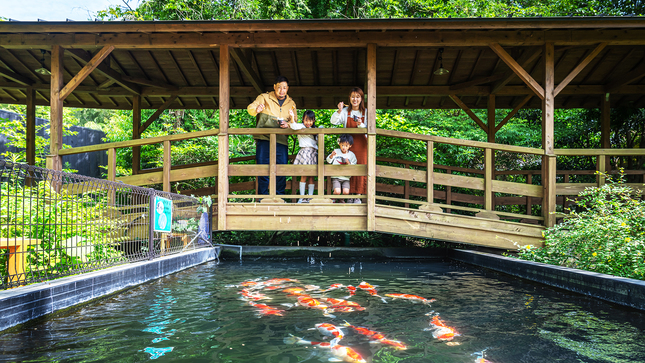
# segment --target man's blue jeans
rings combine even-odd
[[[269,164],[270,152],[270,142],[266,140],[256,140],[256,164]],[[276,142],[276,164],[287,164],[288,160],[288,146]],[[269,195],[269,176],[258,176],[258,193],[261,195]],[[286,181],[286,176],[276,176],[276,194],[281,195],[285,195]]]

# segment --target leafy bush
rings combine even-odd
[[[645,279],[645,204],[639,197],[642,192],[624,184],[624,177],[622,173],[616,178],[607,176],[608,183],[600,187],[588,188],[581,192],[561,224],[555,226],[545,231],[545,247],[539,248],[529,245],[519,248],[518,258],[523,259],[636,279]]]

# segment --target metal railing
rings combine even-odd
[[[211,245],[210,215],[209,208],[196,198],[35,167],[0,160],[0,286],[4,289],[105,268],[116,265],[146,260]],[[172,233],[155,232],[151,213],[156,196],[172,200]]]

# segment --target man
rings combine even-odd
[[[287,78],[283,76],[278,76],[274,83],[274,91],[261,94],[246,108],[249,114],[256,117],[256,128],[289,128],[288,123],[294,121],[291,115],[297,115],[296,105],[294,100],[287,95],[289,86]],[[253,135],[256,142],[256,164],[269,164],[270,152],[270,140],[269,135]],[[287,164],[288,158],[288,135],[276,135],[276,164]],[[269,195],[269,176],[258,176],[258,193],[262,195]],[[285,195],[286,180],[286,176],[276,176],[276,194],[281,195]]]

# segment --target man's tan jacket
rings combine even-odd
[[[273,90],[259,95],[254,102],[247,106],[247,110],[250,115],[256,117],[256,128],[280,128],[279,124],[277,121],[278,118],[282,118],[289,122],[296,121],[291,119],[289,112],[292,108],[294,115],[297,115],[297,111],[295,101],[287,95],[281,107]],[[276,135],[276,142],[281,144],[288,145],[288,135]],[[269,135],[254,135],[254,139],[259,140],[269,140]],[[260,104],[264,104],[265,108],[260,114],[256,114],[256,109]]]

